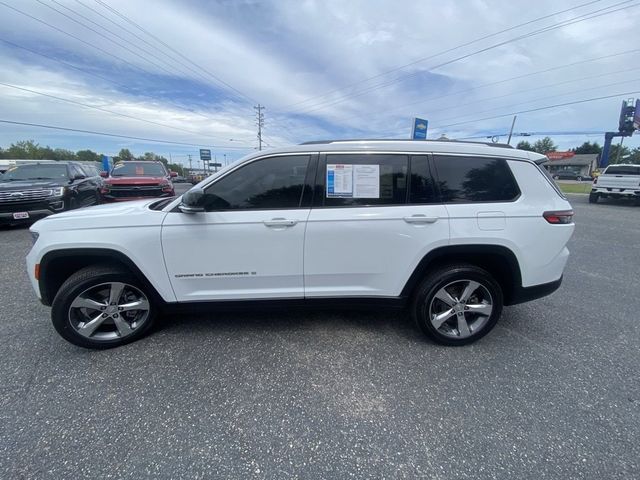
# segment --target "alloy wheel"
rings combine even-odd
[[[493,299],[488,289],[477,281],[465,279],[452,282],[439,289],[431,300],[429,307],[429,319],[433,327],[440,333],[448,337],[459,339],[472,337],[485,327],[493,311]]]
[[[109,282],[93,286],[80,293],[71,304],[68,315],[70,323],[79,334],[94,341],[108,341],[125,338],[131,335],[136,331],[148,320],[150,311],[150,303],[147,297],[137,287],[121,282]]]

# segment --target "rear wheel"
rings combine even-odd
[[[576,179],[577,181],[582,182],[583,178],[581,176],[577,176]]]
[[[597,193],[593,193],[593,192],[589,194],[589,203],[597,203],[599,198],[599,194]]]
[[[133,274],[125,270],[107,266],[91,266],[83,269],[73,274],[60,288],[53,302],[52,309],[52,321],[55,329],[64,339],[76,345],[88,348],[109,348],[132,342],[142,337],[151,329],[156,313],[149,294]]]
[[[553,176],[554,180],[559,180],[560,177],[557,175],[555,175]]]
[[[422,332],[437,343],[454,346],[472,343],[485,335],[495,326],[502,312],[503,298],[501,288],[487,271],[469,264],[446,265],[426,277],[418,288],[413,300],[412,313],[415,322]]]

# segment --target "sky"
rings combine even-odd
[[[429,120],[428,138],[486,139],[494,136],[503,143],[516,113],[513,142],[534,141],[548,133],[563,150],[588,141],[604,142],[604,131],[617,130],[621,101],[640,96],[640,0],[560,1],[515,2],[506,0],[415,1],[339,0],[153,0],[0,0],[0,119],[131,137],[135,139],[0,123],[0,146],[6,148],[14,141],[30,139],[55,148],[89,149],[113,156],[123,147],[138,155],[150,150],[185,165],[190,153],[196,166],[199,148],[209,148],[222,164],[255,151],[258,145],[255,105],[264,105],[264,149],[315,140],[345,138],[409,138],[414,116]],[[624,140],[631,147],[640,146],[640,134]]]

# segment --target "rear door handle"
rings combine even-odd
[[[434,223],[440,218],[438,217],[431,217],[421,214],[415,214],[417,215],[407,216],[403,218],[405,222],[412,224],[419,224]]]
[[[272,218],[274,219],[264,221],[263,224],[268,227],[290,227],[295,225],[299,222],[296,220],[291,220],[283,218]]]

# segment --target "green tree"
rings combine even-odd
[[[516,145],[517,150],[518,149],[529,151],[534,151],[533,146],[527,141],[523,141],[525,140],[521,141]]]
[[[602,147],[596,142],[592,143],[588,141],[578,147],[572,150],[577,154],[598,154],[602,152]]]
[[[51,159],[56,160],[64,160],[69,161],[77,159],[75,152],[67,149],[57,148],[52,151]]]
[[[39,144],[32,140],[24,140],[12,143],[6,152],[8,158],[26,159],[41,159],[42,150]]]
[[[90,162],[97,162],[101,161],[101,155],[89,149],[85,149],[87,150],[80,150],[76,152],[76,156],[77,160],[81,161]]]
[[[618,163],[634,163],[629,161],[632,157],[632,152],[630,148],[623,145],[616,144],[611,146],[609,153],[608,161],[609,164]]]
[[[172,163],[168,163],[167,166],[171,172],[172,171],[173,171],[177,173],[181,176],[184,176],[184,167],[178,164]]]
[[[134,160],[135,158],[133,154],[131,153],[129,149],[124,148],[122,149],[121,149],[117,157],[118,160],[123,161],[127,161]]]
[[[544,138],[536,141],[533,145],[533,150],[538,153],[545,154],[549,152],[556,151],[557,147],[553,141],[550,137],[544,137]]]

